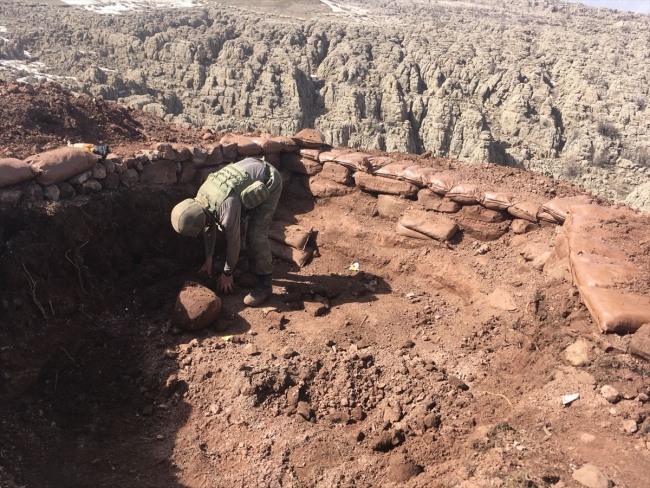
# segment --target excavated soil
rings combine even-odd
[[[1,343],[4,390],[18,392],[0,402],[0,487],[122,486],[157,487],[303,486],[538,487],[578,486],[571,472],[586,463],[595,464],[621,488],[650,486],[649,415],[650,366],[625,353],[628,337],[600,334],[570,282],[535,271],[519,254],[548,249],[560,228],[550,225],[520,237],[511,233],[487,243],[459,233],[448,245],[396,236],[395,222],[377,215],[377,197],[357,191],[343,197],[314,200],[296,177],[284,191],[276,219],[315,229],[318,255],[303,269],[277,261],[273,297],[266,306],[277,308],[283,317],[243,307],[246,277],[240,278],[234,296],[222,296],[222,318],[216,327],[190,333],[171,328],[169,318],[177,294],[186,280],[194,280],[202,261],[202,243],[177,237],[167,222],[170,207],[195,189],[186,187],[124,189],[62,203],[25,207],[1,215],[4,231],[0,241]],[[71,118],[103,114],[102,123],[57,128],[53,135],[38,126],[1,143],[17,154],[30,153],[30,146],[75,137],[131,148],[171,138],[197,142],[200,134],[169,127],[136,111],[129,112],[136,136],[125,135],[109,123],[127,111],[105,103],[86,112],[66,109]],[[424,162],[461,172],[466,180],[490,185],[540,203],[553,195],[570,196],[581,192],[567,183],[509,168],[420,158]],[[648,269],[650,219],[643,217],[612,230],[627,252],[637,242],[634,260]],[[330,302],[329,313],[316,317],[286,304],[319,296]],[[569,365],[564,350],[580,338],[589,345],[589,359],[583,367]],[[605,383],[615,387],[624,399],[611,405],[598,392]],[[16,118],[31,110],[31,97],[11,100]],[[637,420],[639,430],[631,435],[621,429],[625,420]],[[563,408],[560,396],[580,392],[580,399]],[[515,302],[515,310],[504,309],[501,296]],[[32,376],[11,377],[31,366]],[[16,356],[13,352],[23,344],[31,345]],[[348,268],[358,261],[359,272]]]

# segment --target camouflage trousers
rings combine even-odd
[[[240,226],[241,232],[241,245],[240,256],[251,255],[255,258],[257,275],[269,275],[273,273],[272,255],[268,235],[269,228],[280,198],[282,189],[282,180],[279,171],[273,167],[269,165],[271,173],[268,184],[270,194],[269,198],[256,207],[243,213]]]

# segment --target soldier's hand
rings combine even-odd
[[[198,272],[199,274],[206,273],[208,277],[212,277],[212,268],[213,260],[212,256],[208,258],[207,258],[204,264],[200,269]]]
[[[217,284],[217,288],[221,293],[229,294],[233,292],[233,276],[226,276],[225,274],[221,274],[218,280]]]

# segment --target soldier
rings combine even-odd
[[[196,237],[204,230],[206,260],[199,272],[205,271],[211,276],[217,227],[226,233],[227,245],[226,263],[223,272],[218,278],[217,289],[226,294],[233,292],[233,281],[232,274],[237,265],[245,272],[248,267],[248,259],[246,255],[246,236],[255,254],[258,277],[256,287],[245,297],[244,302],[247,306],[260,306],[272,293],[272,274],[273,270],[271,250],[268,238],[268,231],[282,191],[282,182],[280,174],[276,169],[267,163],[255,158],[249,158],[227,166],[215,173],[210,174],[194,199],[186,199],[174,207],[171,216],[172,225],[177,232],[185,236]]]

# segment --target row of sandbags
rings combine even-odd
[[[593,318],[603,332],[633,332],[646,323],[650,323],[650,298],[630,291],[630,284],[638,279],[647,282],[647,271],[630,261],[624,252],[611,242],[611,236],[606,228],[608,223],[614,221],[633,223],[636,213],[628,209],[615,209],[592,205],[569,205],[563,232],[556,240],[556,251],[561,258],[568,258],[574,283]]]

